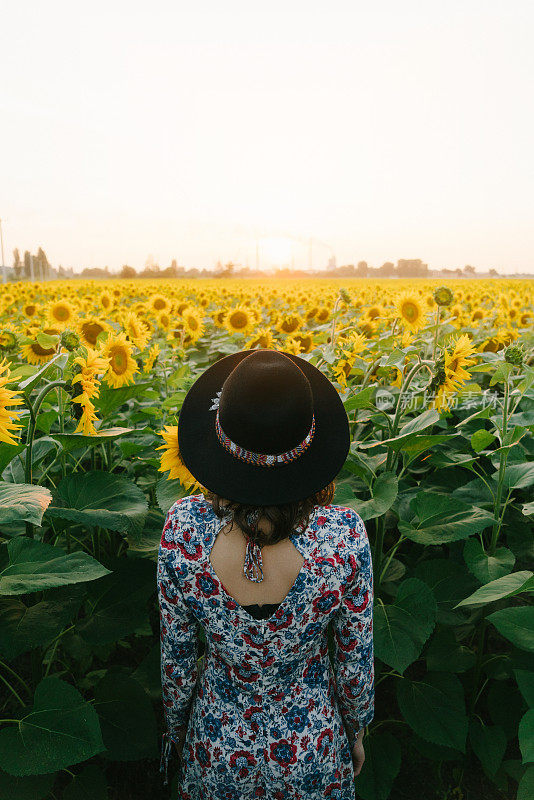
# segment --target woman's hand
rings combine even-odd
[[[352,757],[354,772],[355,777],[358,776],[365,760],[365,754],[363,744],[363,728],[358,734],[353,746],[352,751]]]

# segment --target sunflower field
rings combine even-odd
[[[159,623],[156,596],[156,558],[166,512],[179,497],[204,491],[181,462],[176,426],[186,391],[205,368],[223,356],[243,349],[272,348],[307,358],[335,383],[349,416],[352,438],[349,456],[336,481],[335,504],[353,507],[365,521],[373,553],[376,712],[364,738],[366,760],[355,787],[362,800],[505,798],[534,798],[534,305],[532,281],[457,279],[444,286],[433,280],[219,280],[22,282],[3,285],[0,305],[0,800],[169,798],[176,796],[176,786],[164,787],[159,774],[159,742],[163,727],[159,664]]]

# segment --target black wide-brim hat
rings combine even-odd
[[[337,475],[345,463],[350,447],[350,432],[347,414],[336,388],[318,368],[297,355],[268,349],[242,351],[223,357],[204,371],[187,392],[178,419],[178,446],[184,464],[201,486],[228,500],[255,506],[281,505],[305,499],[326,487]]]

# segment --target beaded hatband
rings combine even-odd
[[[224,432],[221,427],[219,419],[219,410],[217,409],[215,424],[217,436],[219,441],[225,449],[238,459],[260,466],[271,466],[282,463],[288,463],[299,457],[309,446],[313,438],[315,430],[315,419],[312,414],[312,425],[307,435],[303,441],[294,448],[281,454],[262,454],[247,450],[233,442]]]

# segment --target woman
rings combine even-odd
[[[350,447],[349,421],[335,386],[317,368],[298,356],[267,349],[230,354],[209,367],[189,389],[179,416],[178,441],[182,461],[207,492],[180,499],[169,510],[163,532],[158,561],[163,696],[166,719],[161,767],[166,773],[173,744],[180,757],[178,797],[184,800],[247,800],[261,797],[276,800],[355,800],[354,780],[364,760],[362,736],[374,714],[373,585],[371,555],[365,525],[355,510],[331,504],[334,479],[345,462]],[[204,630],[206,646],[202,669],[198,663],[200,626]],[[333,634],[334,669],[329,665],[328,624]]]

